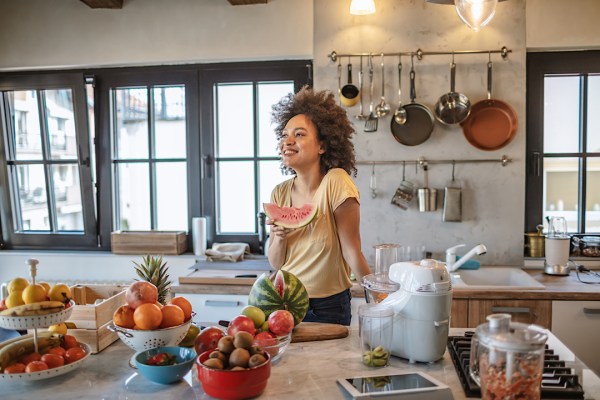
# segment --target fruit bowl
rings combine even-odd
[[[134,357],[136,366],[140,374],[152,382],[163,384],[167,384],[175,382],[183,378],[192,368],[196,355],[194,349],[176,346],[169,346],[167,347],[160,347],[139,352]],[[161,353],[167,353],[176,357],[176,364],[172,365],[152,365],[148,364],[149,358]]]
[[[265,390],[271,371],[271,357],[269,353],[264,352],[266,361],[258,366],[242,370],[221,370],[209,368],[201,364],[208,359],[212,349],[203,353],[196,358],[196,363],[198,371],[198,378],[205,393],[210,396],[218,399],[229,400],[239,400],[257,397]]]
[[[289,334],[271,339],[255,339],[253,343],[258,346],[262,349],[270,354],[272,363],[276,364],[282,356],[291,341],[292,335],[290,332]]]
[[[2,328],[14,330],[24,330],[42,327],[46,327],[60,323],[68,320],[72,313],[75,303],[72,299],[69,304],[65,309],[55,313],[38,315],[24,316],[0,316],[0,327]]]
[[[112,323],[106,327],[112,332],[116,332],[121,340],[134,351],[139,352],[163,346],[177,346],[185,337],[191,323],[193,322],[191,318],[186,322],[177,326],[168,328],[153,330],[141,330],[129,329],[117,326]]]

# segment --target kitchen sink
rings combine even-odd
[[[516,267],[484,267],[477,270],[461,270],[451,273],[452,283],[454,289],[479,290],[542,290],[546,287],[536,280],[527,273],[521,269]]]

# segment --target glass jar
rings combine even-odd
[[[600,257],[600,237],[596,236],[584,236],[581,240],[581,255],[585,257]]]

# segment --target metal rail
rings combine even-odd
[[[369,161],[370,160],[357,161],[356,164],[359,165],[374,165],[397,164],[410,165],[415,164],[422,166],[437,164],[454,164],[477,163],[501,163],[503,167],[513,161],[508,156],[504,155],[499,159],[475,159],[453,160],[452,159],[446,160],[429,160],[423,157],[416,160],[383,160],[377,161],[373,160]]]
[[[338,57],[345,57],[382,56],[416,56],[418,60],[422,60],[424,56],[433,55],[454,55],[477,54],[487,54],[491,56],[491,54],[500,54],[503,59],[507,59],[508,54],[513,51],[504,46],[498,50],[470,50],[448,51],[425,51],[418,49],[415,51],[398,52],[388,53],[356,53],[338,54],[334,49],[328,56],[333,62],[337,61]]]

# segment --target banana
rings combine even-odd
[[[61,311],[65,309],[65,307],[63,303],[59,301],[44,301],[13,307],[8,309],[1,312],[0,313],[1,316],[27,316],[44,315],[54,313]]]
[[[3,372],[4,368],[19,360],[23,356],[35,352],[35,346],[33,337],[29,337],[24,339],[14,342],[0,349],[0,372]],[[38,337],[38,349],[41,355],[50,348],[60,346],[61,335],[57,334],[53,334],[49,336]]]
[[[23,335],[0,343],[0,350],[9,345],[15,342],[21,341],[21,340],[29,338],[33,338],[33,333]],[[53,335],[53,332],[47,331],[42,331],[38,332],[38,338],[45,337],[49,337]]]

